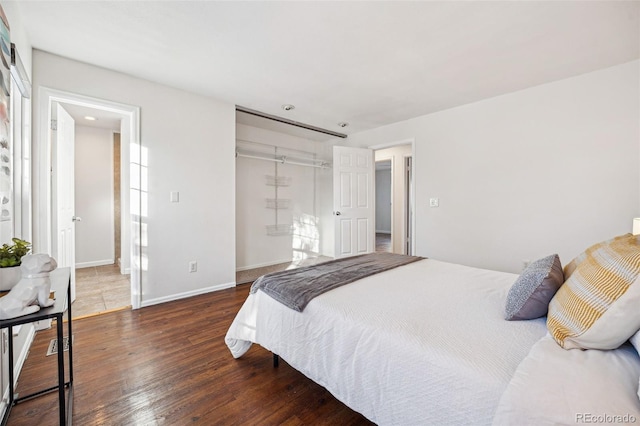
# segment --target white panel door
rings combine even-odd
[[[52,255],[56,260],[59,267],[71,267],[71,299],[75,301],[75,221],[79,218],[75,218],[74,166],[75,122],[60,104],[56,104],[55,119],[52,134],[52,204],[53,228]]]
[[[373,196],[375,172],[374,168],[373,151],[369,149],[335,146],[333,153],[333,175],[335,238],[335,257],[338,258],[374,252],[375,220],[375,205]]]

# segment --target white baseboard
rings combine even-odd
[[[50,319],[46,319],[42,320],[33,322],[34,328],[35,326],[35,331],[46,330],[44,329],[49,329],[51,328],[52,320]]]
[[[121,260],[121,258],[118,258],[116,262],[117,265],[121,272],[121,274],[128,275],[132,274],[131,273],[131,268],[129,267],[123,268]]]
[[[21,351],[15,359],[16,361],[16,367],[14,371],[14,381],[15,379],[14,387],[17,383],[18,379],[20,373],[29,353],[32,344],[35,338],[36,331],[34,326],[30,326],[32,327],[28,327],[28,333],[26,339],[25,345],[23,346]]]
[[[294,261],[291,258],[282,260],[263,263],[239,267],[236,268],[236,272],[238,272],[253,269],[270,266],[289,262],[289,263]]]
[[[14,381],[13,386],[15,390],[20,373],[26,360],[35,337],[35,327],[29,324],[24,325],[29,328],[28,334],[26,338],[25,343],[22,348],[21,351],[15,359],[16,363],[16,366],[14,370]],[[7,408],[7,402],[9,399],[9,388],[10,384],[7,383],[7,385],[2,391],[2,401],[0,401],[0,415],[4,416],[4,414]]]
[[[141,308],[159,304],[182,299],[198,295],[208,293],[225,289],[231,288],[236,286],[236,282],[229,282],[231,283],[226,283],[212,286],[191,291],[185,292],[163,297],[142,301]]]
[[[3,418],[5,414],[5,412],[7,409],[7,402],[9,398],[9,394],[8,392],[9,390],[8,385],[3,393],[3,397],[1,401],[0,402],[0,414]]]
[[[88,262],[84,262],[76,263],[75,267],[78,269],[92,267],[109,265],[113,265],[115,263],[114,259],[104,259],[106,260],[101,260]]]

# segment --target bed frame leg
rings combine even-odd
[[[275,354],[273,354],[273,367],[276,368],[279,366],[279,355]]]

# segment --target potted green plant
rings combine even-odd
[[[30,251],[31,247],[31,243],[18,238],[12,238],[13,244],[3,244],[0,248],[0,291],[9,291],[21,278],[20,266],[22,257]]]

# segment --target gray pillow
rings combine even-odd
[[[557,253],[535,261],[528,265],[510,289],[507,298],[505,310],[505,320],[526,320],[538,318],[546,315],[548,311],[548,307],[549,303],[564,281],[564,277],[560,260]]]

